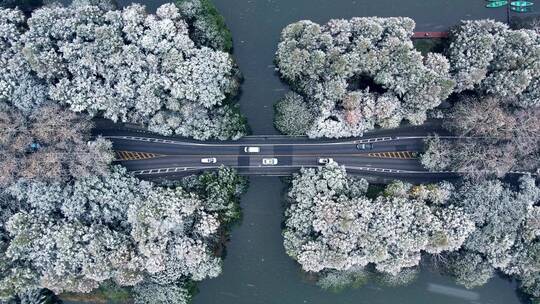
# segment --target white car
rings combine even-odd
[[[244,152],[249,153],[259,153],[260,151],[260,147],[250,146],[252,147],[246,147],[244,148]]]
[[[217,161],[217,159],[215,158],[202,158],[201,161],[201,163],[208,164],[216,163]]]
[[[278,162],[277,158],[263,158],[262,160],[262,164],[265,165],[277,165],[278,163]]]
[[[318,161],[319,164],[327,164],[334,161],[333,160],[332,158],[319,158]]]

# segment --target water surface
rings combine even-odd
[[[233,230],[230,242],[227,247],[227,254],[224,262],[223,273],[217,278],[203,281],[199,285],[200,292],[194,299],[194,304],[300,304],[304,303],[317,304],[477,304],[516,304],[520,302],[514,292],[515,285],[499,278],[493,279],[486,285],[481,288],[467,290],[455,284],[448,278],[426,271],[422,272],[417,280],[408,286],[395,288],[370,285],[356,289],[351,289],[338,293],[324,291],[306,279],[295,262],[284,253],[281,234],[281,223],[283,219],[282,192],[285,186],[278,178],[252,177],[248,192],[242,200],[244,218],[241,225]]]
[[[390,288],[371,285],[338,293],[324,291],[305,279],[296,263],[285,254],[282,243],[281,224],[283,218],[282,195],[285,185],[277,178],[255,177],[251,179],[249,191],[242,200],[244,218],[242,224],[233,229],[224,264],[222,275],[215,279],[203,281],[199,286],[200,291],[194,300],[195,304],[291,304],[311,303],[318,304],[384,304],[459,304],[464,303],[503,304],[519,303],[514,284],[499,278],[493,279],[483,287],[468,291],[454,283],[448,278],[426,271],[422,272],[417,281],[406,287]],[[274,70],[273,58],[282,28],[288,24],[303,19],[309,19],[322,24],[332,18],[349,18],[355,16],[409,16],[417,22],[417,31],[444,31],[461,20],[488,18],[504,21],[506,17],[504,9],[491,10],[484,8],[485,2],[481,0],[264,0],[213,0],[232,31],[234,42],[234,55],[245,78],[240,99],[241,110],[247,117],[254,134],[278,134],[272,125],[273,105],[288,89],[280,80]],[[147,0],[142,2],[152,11],[167,0]],[[121,0],[118,4],[127,5],[134,1]]]
[[[305,279],[296,263],[285,254],[281,234],[281,223],[283,219],[282,195],[285,186],[278,178],[257,177],[251,178],[250,188],[242,200],[244,218],[242,224],[232,231],[231,241],[228,245],[222,276],[199,284],[200,293],[194,299],[195,304],[297,304],[303,303],[324,304],[376,304],[380,303],[405,304],[454,304],[477,303],[510,304],[519,303],[513,283],[498,278],[493,279],[486,285],[469,293],[446,278],[425,270],[411,286],[395,288],[368,286],[336,293],[324,291]],[[255,134],[277,134],[272,124],[273,104],[289,89],[280,80],[274,70],[273,58],[282,28],[288,24],[303,19],[323,23],[333,18],[348,18],[356,16],[407,16],[416,20],[418,31],[442,31],[464,19],[492,18],[499,20],[505,20],[505,11],[485,9],[483,0],[371,0],[344,1],[340,0],[213,0],[232,31],[234,42],[234,55],[245,77],[240,100],[240,106]]]
[[[416,21],[418,31],[444,31],[461,20],[490,18],[502,21],[506,20],[506,11],[502,9],[486,9],[484,0],[290,0],[213,0],[233,34],[234,44],[234,55],[245,78],[240,99],[241,110],[247,117],[254,134],[278,134],[273,127],[273,105],[289,88],[282,83],[274,70],[273,59],[281,31],[286,25],[299,20],[308,19],[318,23],[324,23],[333,18],[349,18],[357,16],[407,16]],[[162,0],[140,0],[153,12],[159,5],[170,1]],[[136,1],[130,0],[118,0],[118,5],[123,6]]]

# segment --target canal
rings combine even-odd
[[[379,303],[406,304],[459,304],[463,303],[506,304],[519,303],[514,284],[500,278],[492,279],[488,284],[469,293],[449,279],[428,271],[423,271],[415,282],[407,286],[394,288],[371,285],[338,293],[325,291],[306,279],[295,262],[286,255],[282,244],[281,225],[283,218],[282,198],[286,186],[277,178],[254,177],[250,179],[250,188],[242,200],[243,222],[233,230],[224,263],[222,275],[215,279],[205,281],[199,284],[199,293],[194,300],[194,304],[299,304],[303,303],[322,304],[375,304]],[[273,60],[281,30],[287,25],[298,20],[307,19],[320,23],[326,22],[332,18],[350,18],[356,16],[407,16],[416,20],[418,31],[442,31],[464,19],[493,18],[499,20],[505,20],[505,11],[485,9],[483,0],[409,0],[405,1],[387,0],[213,0],[232,31],[234,42],[234,55],[245,78],[240,99],[241,110],[247,117],[254,134],[274,134],[278,132],[272,126],[273,104],[289,89],[280,80],[274,69]]]
[[[434,304],[482,303],[504,304],[519,303],[514,284],[500,278],[492,279],[486,286],[467,292],[449,279],[428,271],[423,271],[415,282],[407,286],[394,288],[371,285],[338,293],[324,291],[306,279],[295,262],[286,255],[282,244],[281,225],[283,218],[282,198],[285,186],[278,178],[251,177],[249,192],[242,198],[243,218],[242,224],[233,229],[221,277],[199,283],[200,292],[194,299],[195,304],[289,304],[311,303],[316,304],[351,303]],[[443,31],[463,19],[493,18],[504,21],[505,11],[485,9],[483,0],[419,0],[413,1],[377,0],[213,0],[232,31],[234,42],[234,55],[245,78],[240,99],[241,110],[247,117],[254,134],[274,134],[278,132],[272,126],[273,104],[289,89],[280,80],[274,69],[273,58],[282,28],[288,24],[303,19],[323,23],[332,18],[350,18],[356,16],[407,16],[416,20],[418,31]]]
[[[515,291],[515,283],[496,277],[480,289],[467,290],[453,283],[450,279],[428,271],[422,271],[417,280],[408,286],[393,288],[370,285],[337,293],[322,290],[305,278],[297,264],[284,253],[281,234],[281,223],[283,219],[282,199],[285,186],[278,177],[255,177],[250,179],[250,191],[242,198],[243,221],[232,230],[231,239],[228,245],[221,276],[199,283],[199,292],[194,299],[195,304],[352,304],[459,304],[464,303],[501,304],[520,303]],[[241,110],[246,116],[254,134],[278,134],[272,125],[273,105],[288,89],[280,80],[272,64],[281,29],[288,24],[305,18],[322,24],[332,18],[348,18],[356,16],[408,16],[416,21],[418,31],[442,31],[464,19],[490,18],[503,21],[506,17],[504,10],[492,10],[484,8],[485,2],[481,0],[245,0],[213,0],[232,31],[234,42],[234,55],[245,78],[240,99]],[[167,1],[159,0],[142,1],[152,11]],[[134,1],[120,0],[119,5],[126,5]]]

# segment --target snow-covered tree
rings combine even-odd
[[[28,28],[21,37],[20,33],[24,23],[24,18],[15,16],[4,21],[12,32],[19,34],[19,38],[4,47],[14,49],[16,64],[28,66],[34,74],[46,82],[49,98],[77,112],[85,112],[93,116],[101,116],[117,121],[136,123],[149,126],[153,130],[167,135],[174,134],[202,139],[215,138],[238,138],[246,133],[245,121],[228,99],[237,92],[239,84],[239,72],[230,54],[201,45],[197,46],[190,37],[188,24],[175,4],[165,4],[158,8],[155,15],[146,14],[144,6],[134,4],[121,10],[111,10],[109,5],[96,5],[91,1],[78,1],[67,7],[56,5],[37,9],[26,22]],[[14,15],[18,11],[9,11]]]
[[[424,153],[421,154],[420,160],[423,166],[428,169],[432,171],[441,171],[446,170],[450,167],[451,161],[451,143],[440,139],[436,134],[435,136],[426,138],[424,141]]]
[[[239,219],[240,215],[238,200],[239,196],[247,190],[247,180],[239,175],[236,170],[230,168],[222,167],[216,171],[207,171],[195,177],[182,179],[182,186],[188,191],[197,193],[206,202],[205,209],[219,214],[220,222],[226,224]]]
[[[359,287],[363,285],[368,282],[372,274],[364,269],[364,267],[360,267],[359,269],[352,269],[345,271],[328,270],[321,272],[319,276],[317,281],[317,285],[324,289],[335,291],[340,291],[346,288],[355,287]]]
[[[221,260],[213,253],[219,239],[218,232],[236,207],[238,198],[246,183],[229,169],[221,169],[216,173],[208,173],[198,178],[198,191],[189,191],[179,186],[160,187],[148,182],[139,180],[129,175],[120,167],[114,167],[110,173],[100,177],[94,176],[76,180],[70,183],[56,183],[34,182],[21,179],[6,190],[0,201],[0,298],[5,299],[15,294],[35,289],[46,288],[56,293],[69,292],[89,292],[106,282],[112,281],[121,286],[133,286],[138,284],[148,289],[146,284],[169,285],[193,280],[197,281],[218,275],[221,270]],[[224,177],[220,184],[216,184],[216,178]],[[221,202],[213,202],[212,198],[220,198]],[[190,293],[186,289],[179,294]]]
[[[30,66],[24,58],[22,51],[24,45],[23,34],[25,30],[26,23],[26,19],[24,15],[21,11],[13,9],[4,9],[0,8],[0,103],[9,102],[14,106],[25,112],[29,111],[43,102],[46,96],[46,87],[35,75],[31,70]]]
[[[207,277],[216,277],[220,272],[220,259],[211,255],[211,249],[205,240],[210,237],[215,236],[220,224],[216,216],[204,211],[204,202],[194,195],[186,192],[180,188],[174,189],[155,189],[158,191],[149,191],[146,199],[133,203],[128,211],[128,221],[132,225],[131,235],[137,245],[138,252],[144,257],[144,269],[156,280],[164,284],[172,283],[186,277],[191,277],[196,280],[201,280]]]
[[[484,285],[486,283],[494,276],[495,270],[491,264],[481,255],[477,253],[468,251],[462,251],[464,252],[450,254],[448,260],[448,267],[449,273],[453,275],[458,283],[468,288],[472,288]]]
[[[225,52],[231,52],[232,48],[232,36],[225,23],[223,16],[221,16],[213,4],[211,0],[177,0],[177,5],[183,18],[190,26],[190,36],[197,46],[206,46],[216,50],[221,50]]]
[[[451,42],[448,52],[451,73],[457,83],[456,91],[461,92],[467,90],[479,90],[486,93],[503,97],[509,102],[521,107],[538,107],[540,103],[540,88],[538,84],[540,80],[540,36],[538,32],[524,29],[516,30],[511,30],[505,24],[489,20],[476,20],[472,21],[464,21],[452,31],[450,38]]]
[[[69,4],[73,7],[95,6],[96,6],[103,10],[115,10],[118,8],[116,0],[71,0],[71,4]],[[57,5],[57,3],[53,2],[49,3],[47,4],[49,5]]]
[[[307,271],[318,272],[329,270],[346,271],[373,264],[378,271],[396,276],[404,269],[418,265],[422,252],[436,254],[459,249],[474,227],[461,208],[442,202],[449,199],[443,195],[429,195],[429,191],[435,191],[438,185],[426,186],[426,195],[419,195],[419,190],[405,183],[397,183],[389,185],[383,194],[372,200],[364,195],[351,195],[349,183],[344,169],[335,163],[331,163],[323,167],[316,169],[302,169],[300,173],[294,177],[288,195],[290,204],[285,213],[284,245],[287,253],[301,264],[302,268]]]
[[[293,89],[305,97],[308,107],[316,109],[317,116],[312,120],[311,129],[306,133],[311,137],[336,137],[357,136],[377,125],[383,127],[395,127],[404,119],[414,124],[422,124],[426,118],[426,111],[439,105],[452,91],[454,84],[449,75],[449,63],[443,55],[429,53],[425,57],[415,50],[410,39],[415,25],[413,20],[406,18],[373,18],[353,18],[349,20],[330,20],[326,25],[319,25],[310,21],[300,21],[287,26],[283,31],[276,55],[276,61],[278,69],[284,79],[291,83]]]
[[[522,176],[519,181],[517,190],[508,184],[504,184],[499,181],[485,181],[481,183],[469,183],[460,188],[453,204],[460,206],[469,216],[476,226],[475,231],[471,233],[465,242],[463,248],[466,252],[464,256],[453,259],[452,271],[457,277],[459,282],[469,287],[480,285],[487,280],[495,268],[508,275],[518,278],[524,291],[535,297],[540,297],[540,220],[540,189],[533,178],[529,176]],[[476,276],[468,278],[468,273]]]
[[[516,109],[502,103],[501,97],[487,96],[485,97],[466,97],[459,100],[450,111],[449,116],[443,125],[448,129],[461,138],[455,139],[428,138],[425,142],[425,152],[421,158],[422,164],[427,168],[434,171],[445,170],[451,170],[464,173],[468,176],[474,178],[483,178],[491,176],[501,177],[510,171],[525,171],[536,172],[540,167],[540,160],[538,156],[540,152],[540,141],[538,137],[540,133],[540,108],[522,109]]]
[[[134,287],[135,304],[186,304],[190,303],[191,295],[190,293],[183,285],[179,284],[160,285],[155,283],[149,283],[148,282],[139,284]]]
[[[407,285],[415,281],[418,275],[419,271],[418,267],[413,267],[407,268],[402,269],[399,273],[395,274],[383,273],[376,273],[374,278],[380,285],[392,287],[403,286]]]
[[[298,94],[290,92],[285,95],[275,106],[275,127],[284,134],[295,135],[303,135],[307,133],[315,117],[315,114],[308,104],[304,101],[303,97]]]

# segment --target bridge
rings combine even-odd
[[[415,39],[427,39],[436,38],[445,39],[449,37],[449,33],[447,32],[414,32],[412,38]]]
[[[116,156],[115,162],[124,166],[135,175],[145,179],[153,179],[181,177],[207,170],[214,170],[222,166],[236,168],[241,175],[288,176],[302,168],[321,166],[319,158],[331,158],[345,167],[348,173],[383,182],[395,179],[401,179],[416,182],[426,182],[455,177],[458,175],[451,172],[430,172],[423,168],[418,158],[424,147],[423,139],[435,132],[445,134],[438,124],[426,124],[421,126],[409,126],[395,129],[370,132],[362,137],[333,140],[314,140],[301,136],[262,135],[248,136],[236,141],[199,141],[183,138],[159,136],[145,131],[118,127],[106,129],[99,129],[96,133],[112,141]],[[277,158],[277,165],[263,165],[263,158]],[[245,147],[259,147],[260,151],[256,153],[245,152]],[[216,158],[216,163],[201,163],[202,158]],[[366,144],[367,149],[361,149],[361,144]]]

